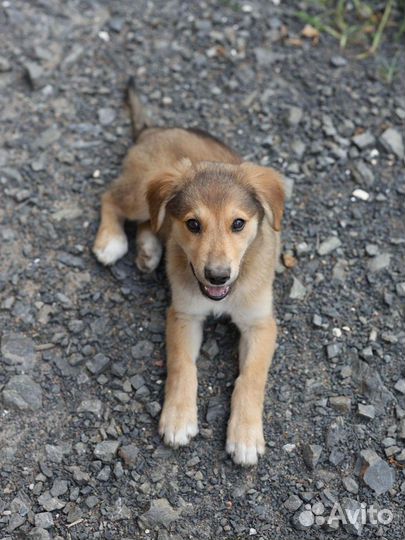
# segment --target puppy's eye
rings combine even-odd
[[[198,220],[194,219],[190,219],[186,221],[186,225],[190,232],[196,234],[201,232],[201,225]]]
[[[245,220],[238,218],[239,219],[235,219],[232,224],[232,230],[233,232],[237,232],[241,231],[244,227],[246,222],[245,221]]]

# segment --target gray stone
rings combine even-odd
[[[354,494],[358,494],[359,488],[358,484],[355,480],[354,478],[347,476],[349,477],[345,477],[341,480],[346,490]]]
[[[365,248],[367,255],[370,255],[368,256],[373,257],[377,255],[379,251],[379,249],[377,245],[373,244],[367,244]]]
[[[365,450],[360,453],[361,457],[363,460],[363,464],[360,475],[367,486],[371,488],[378,495],[382,494],[391,489],[395,481],[395,471],[372,450]]]
[[[49,532],[45,529],[37,527],[34,527],[27,536],[29,540],[50,540],[51,538]]]
[[[154,402],[147,403],[145,406],[145,408],[150,415],[154,418],[156,418],[159,414],[161,410],[161,406],[159,402],[153,401]]]
[[[380,138],[380,140],[384,147],[389,151],[395,154],[401,161],[404,157],[404,148],[403,137],[401,133],[397,130],[393,128],[387,128],[383,133]]]
[[[110,363],[110,359],[102,353],[99,353],[95,355],[93,359],[87,361],[86,364],[87,369],[94,375],[98,375],[105,371]]]
[[[351,408],[351,400],[349,397],[345,396],[337,396],[335,397],[331,397],[329,400],[330,404],[333,408],[339,412],[343,413],[347,413],[350,412]]]
[[[398,380],[394,387],[395,389],[396,390],[402,394],[404,394],[405,396],[405,378],[404,380],[403,378]]]
[[[405,439],[405,417],[401,419],[399,427],[399,437],[403,439]]]
[[[66,480],[56,479],[53,484],[52,489],[51,487],[50,494],[54,497],[58,497],[65,494],[68,490],[68,483]]]
[[[364,161],[360,160],[352,165],[351,171],[354,178],[359,185],[364,186],[362,185],[370,186],[374,183],[375,179],[373,171],[368,167]]]
[[[291,512],[295,512],[302,505],[302,501],[297,495],[293,494],[291,494],[286,501],[283,502],[284,506],[287,510]]]
[[[362,532],[363,526],[361,515],[361,505],[359,501],[353,499],[347,498],[343,498],[341,505],[342,509],[346,516],[346,518],[343,522],[343,528],[348,532],[353,535],[360,536]]]
[[[122,499],[123,498],[119,497],[114,504],[110,509],[109,514],[111,521],[115,521],[128,520],[132,518],[131,510],[124,504]]]
[[[109,480],[111,474],[111,470],[109,466],[104,466],[100,471],[97,476],[97,479],[100,481],[105,482]]]
[[[1,340],[1,348],[2,360],[9,365],[17,366],[23,370],[31,370],[34,366],[36,362],[36,356],[35,345],[32,339],[21,334],[14,333],[5,333]]]
[[[388,253],[382,253],[369,260],[368,265],[368,270],[373,273],[379,272],[380,271],[389,267],[390,263],[391,255]]]
[[[40,65],[34,62],[26,62],[25,67],[26,73],[32,89],[36,90],[44,86],[46,82],[44,75],[44,71]]]
[[[283,176],[283,180],[285,196],[286,201],[288,201],[292,199],[294,187],[294,181],[293,179],[289,177]]]
[[[94,450],[94,456],[99,459],[103,461],[108,463],[112,461],[117,452],[119,445],[119,441],[107,440],[97,444]]]
[[[143,376],[139,374],[135,374],[130,380],[132,386],[136,391],[143,387],[145,384],[145,380]]]
[[[372,405],[368,405],[358,404],[358,413],[362,418],[370,420],[375,418],[375,407]]]
[[[329,456],[329,462],[335,466],[339,465],[344,459],[345,455],[339,450],[337,448],[333,448]]]
[[[52,527],[53,527],[54,523],[52,515],[50,512],[42,512],[35,515],[35,526],[39,528],[48,529]]]
[[[364,133],[357,135],[353,136],[352,138],[352,142],[361,150],[375,143],[375,138],[369,131],[365,131]]]
[[[36,411],[42,407],[42,390],[39,384],[33,381],[29,376],[23,374],[19,375],[13,376],[4,388],[2,394],[5,406],[14,407],[21,410],[25,410]]]
[[[98,114],[99,121],[101,125],[105,126],[109,125],[115,120],[116,116],[114,109],[108,107],[99,109]]]
[[[0,73],[3,73],[11,71],[11,65],[7,58],[3,57],[5,56],[0,56]]]
[[[322,446],[318,445],[305,444],[302,449],[302,453],[304,461],[308,468],[312,470],[315,468],[320,458],[322,451]]]
[[[180,510],[176,510],[172,507],[167,499],[162,498],[160,499],[152,500],[149,510],[140,516],[140,521],[144,527],[152,528],[159,526],[169,527],[171,523],[177,520],[180,516],[181,512]]]
[[[357,384],[359,392],[368,398],[379,412],[385,412],[385,408],[387,404],[395,399],[392,393],[385,387],[377,370],[363,361],[358,358],[355,358],[352,366],[352,379]]]
[[[327,447],[331,449],[343,440],[345,435],[344,422],[343,418],[339,416],[331,422],[327,430],[326,435],[326,441]]]
[[[126,466],[131,467],[133,467],[136,463],[138,458],[139,452],[139,448],[133,444],[129,444],[131,445],[125,445],[120,448],[118,453],[121,458],[124,462]]]
[[[302,284],[300,280],[293,276],[293,284],[290,291],[289,296],[290,299],[295,300],[301,300],[305,298],[307,291],[306,287]]]
[[[322,242],[319,246],[317,250],[319,255],[323,256],[328,254],[332,252],[336,249],[341,246],[341,242],[339,238],[335,236],[330,236]]]
[[[63,448],[60,446],[51,445],[47,444],[45,447],[45,450],[48,460],[55,463],[62,463],[63,457]]]
[[[294,528],[298,530],[305,531],[309,529],[314,525],[315,519],[314,515],[311,510],[303,510],[297,512],[292,519],[292,524]]]
[[[102,403],[100,400],[96,399],[86,399],[81,402],[77,410],[77,412],[81,413],[82,412],[89,412],[93,414],[98,417],[101,417],[102,409]]]
[[[396,291],[397,295],[401,297],[405,297],[405,282],[401,282],[396,285]]]
[[[295,106],[291,106],[288,110],[288,116],[287,120],[290,126],[295,127],[299,124],[302,119],[303,115],[303,109]]]
[[[328,359],[331,360],[340,355],[341,351],[341,344],[337,343],[330,343],[332,344],[327,345],[326,350]]]
[[[145,340],[140,340],[136,345],[131,348],[131,353],[134,359],[150,359],[154,349],[153,343],[151,341]]]
[[[52,497],[49,491],[45,491],[38,499],[38,503],[48,512],[51,512],[55,510],[58,510],[64,507],[66,503],[63,501],[55,497]]]
[[[344,57],[336,55],[337,56],[333,56],[330,60],[330,62],[332,66],[337,68],[346,66],[347,65],[347,61]]]

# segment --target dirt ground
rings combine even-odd
[[[247,539],[344,539],[353,536],[403,540],[405,517],[405,175],[404,171],[405,55],[401,55],[391,83],[386,72],[399,46],[389,32],[376,58],[356,60],[356,49],[341,51],[336,40],[324,34],[318,44],[299,36],[303,25],[294,14],[305,2],[162,1],[3,0],[0,9],[0,539]],[[142,99],[158,125],[198,126],[225,140],[249,160],[273,166],[285,174],[290,192],[283,225],[283,252],[296,258],[296,266],[279,273],[275,286],[279,339],[266,393],[265,412],[266,453],[256,468],[243,469],[234,465],[224,451],[230,394],[237,371],[237,331],[228,320],[208,320],[199,363],[199,435],[183,450],[166,449],[156,433],[165,376],[164,321],[170,297],[163,263],[153,275],[141,275],[134,266],[133,226],[129,224],[130,252],[111,270],[98,265],[90,250],[97,229],[100,193],[117,174],[131,140],[129,116],[122,100],[127,76],[135,75]],[[336,503],[343,509],[385,509],[393,519],[388,523],[362,520],[326,522]]]

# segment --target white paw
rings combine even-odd
[[[159,264],[162,254],[163,249],[161,244],[158,238],[156,238],[152,233],[149,235],[144,235],[143,239],[137,245],[137,255],[135,261],[137,266],[140,271],[148,273],[154,271]]]
[[[103,248],[101,248],[96,245],[94,246],[93,251],[99,262],[105,265],[112,265],[126,254],[128,250],[128,243],[127,239],[125,235],[121,236],[116,236],[111,238]]]
[[[243,466],[249,466],[256,465],[258,461],[258,457],[264,453],[265,449],[265,445],[261,423],[250,425],[244,422],[239,422],[232,419],[231,420],[228,427],[228,433],[227,437],[226,450],[231,456],[234,462]]]
[[[196,415],[195,413],[181,412],[180,408],[173,407],[169,409],[164,408],[160,419],[159,428],[159,434],[163,437],[165,444],[174,447],[187,445],[192,438],[198,434],[198,425]]]

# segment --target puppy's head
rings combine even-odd
[[[274,170],[247,163],[236,165],[207,162],[202,162],[194,166],[188,159],[183,159],[173,169],[162,174],[151,183],[147,192],[152,228],[157,232],[167,217],[172,221],[171,235],[186,255],[192,271],[200,287],[201,292],[210,299],[219,301],[227,296],[238,278],[244,255],[255,239],[264,219],[268,220],[275,231],[280,230],[284,204],[284,195],[282,179]]]

